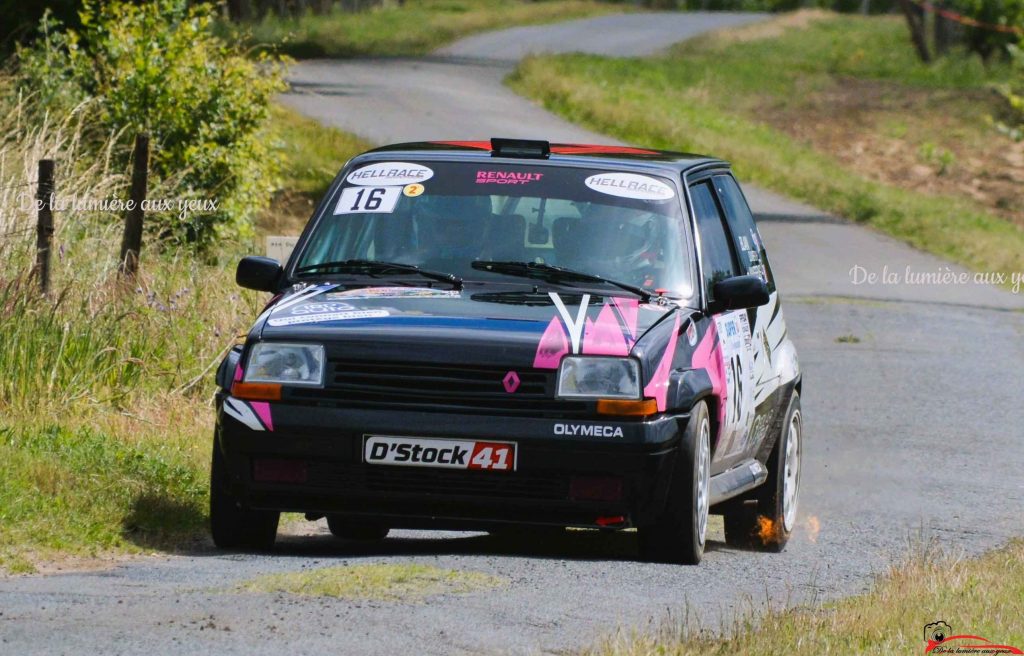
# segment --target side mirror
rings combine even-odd
[[[714,312],[733,310],[749,309],[767,304],[770,300],[767,286],[764,280],[756,275],[743,275],[721,280],[714,285],[713,290],[714,300],[712,310]]]
[[[283,273],[282,267],[278,261],[270,258],[259,256],[247,256],[240,261],[236,270],[236,283],[242,287],[259,291],[275,292],[278,281]]]

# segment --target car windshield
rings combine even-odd
[[[318,220],[292,272],[296,277],[353,273],[348,261],[376,261],[414,265],[433,272],[449,273],[467,281],[486,281],[545,272],[557,267],[639,287],[684,296],[691,292],[691,261],[685,256],[682,208],[674,185],[666,178],[620,170],[472,162],[403,161],[370,163],[350,171]],[[508,263],[530,263],[543,266],[515,267]],[[502,263],[506,266],[480,266],[484,262]]]

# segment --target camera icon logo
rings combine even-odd
[[[924,625],[924,640],[927,642],[934,642],[939,643],[943,641],[948,637],[952,635],[952,629],[945,621],[938,621]]]

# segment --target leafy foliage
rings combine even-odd
[[[953,0],[950,4],[950,8],[968,17],[985,24],[1024,28],[1024,0]],[[994,55],[1004,53],[1008,45],[1016,41],[1019,37],[1013,33],[978,27],[969,27],[965,29],[964,41],[968,49],[987,59]]]
[[[211,30],[216,10],[209,4],[190,5],[186,0],[158,0],[140,5],[116,0],[102,3],[86,2],[80,16],[82,27],[78,30],[67,29],[47,15],[40,23],[40,38],[30,47],[19,51],[19,70],[24,90],[38,94],[38,106],[51,111],[90,99],[98,99],[96,123],[106,134],[117,134],[125,145],[139,132],[149,132],[153,146],[150,171],[160,180],[172,182],[177,196],[217,200],[217,207],[184,216],[179,212],[167,212],[156,225],[162,237],[174,236],[207,246],[215,237],[247,234],[254,214],[268,202],[278,167],[263,133],[273,95],[284,89],[282,62],[264,53],[254,60],[220,40]],[[129,153],[125,147],[119,155],[125,164]]]
[[[1015,77],[1013,81],[1001,87],[1000,92],[1008,102],[1011,118],[1008,123],[1002,123],[999,127],[1017,140],[1024,139],[1024,49],[1019,45],[1009,45],[1008,49],[1012,60]]]

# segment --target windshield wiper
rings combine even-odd
[[[600,283],[614,286],[637,295],[644,301],[651,301],[652,293],[641,287],[592,274],[543,263],[514,261],[493,261],[479,260],[473,262],[471,266],[475,269],[509,275],[542,279],[551,282],[570,281]]]
[[[392,275],[406,273],[411,273],[435,280],[452,284],[455,289],[461,289],[463,285],[463,280],[454,274],[423,269],[415,265],[393,262],[362,259],[343,260],[318,263],[296,268],[295,273],[300,275],[309,273],[314,271],[333,270],[349,272],[353,271],[379,275]]]

